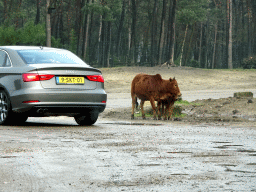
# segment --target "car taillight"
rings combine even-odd
[[[87,76],[88,80],[93,81],[100,82],[104,83],[104,79],[102,75],[91,75]]]
[[[36,73],[25,73],[21,75],[23,76],[22,77],[24,82],[37,81],[49,80],[53,78],[54,76],[55,75],[50,75],[46,74],[40,75]]]
[[[41,101],[38,100],[30,100],[26,101],[21,102],[23,103],[36,103]]]

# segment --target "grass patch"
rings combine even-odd
[[[189,102],[185,100],[178,100],[180,101],[176,101],[173,108],[173,113],[172,117],[182,118],[186,116],[187,114],[182,113],[183,107],[184,106],[199,106],[204,105],[203,103],[195,102]],[[145,108],[144,106],[145,116],[146,117],[152,118],[153,116],[153,111],[151,107],[152,106],[146,106]],[[141,110],[138,110],[137,113],[134,114],[135,117],[142,117],[142,115]]]
[[[182,113],[183,107],[184,106],[201,106],[205,104],[198,102],[189,102],[185,100],[178,100],[180,101],[176,101],[173,108],[173,113],[172,117],[182,118],[186,116],[187,114]],[[151,105],[149,106],[145,106],[144,109],[145,113],[145,117],[153,118],[151,117],[153,117],[153,111],[151,107]],[[141,110],[137,110],[137,112],[135,112],[134,116],[137,117],[142,117],[142,115]]]
[[[204,105],[202,103],[194,102],[189,102],[185,100],[178,100],[180,101],[176,101],[174,105],[183,106],[191,106],[189,105],[194,106],[199,106]]]

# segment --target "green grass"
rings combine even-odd
[[[185,100],[179,100],[181,101],[176,101],[174,105],[173,112],[172,118],[173,117],[177,117],[182,118],[186,116],[186,114],[183,114],[182,111],[182,106],[190,106],[188,105],[194,106],[198,106],[203,105],[202,103],[190,102],[189,102]],[[147,117],[152,118],[153,116],[153,111],[151,107],[151,106],[144,108],[146,118]],[[139,113],[135,113],[134,116],[137,117],[142,117],[141,111],[139,109]]]

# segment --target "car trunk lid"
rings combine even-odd
[[[99,75],[101,74],[100,70],[90,67],[84,67],[80,65],[77,66],[73,65],[74,66],[63,65],[57,64],[54,66],[48,64],[42,65],[44,64],[40,64],[40,66],[36,65],[34,65],[39,75],[54,75],[54,77],[49,80],[41,81],[40,81],[43,88],[48,89],[79,89],[83,90],[96,89],[98,81],[90,81],[87,77],[87,76],[92,75]]]

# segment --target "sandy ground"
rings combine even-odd
[[[165,66],[163,67],[130,67],[108,68],[101,69],[105,80],[105,86],[106,92],[110,94],[121,93],[130,93],[131,82],[135,75],[139,73],[155,74],[160,73],[163,79],[167,79],[174,76],[177,80],[182,94],[183,91],[208,90],[224,90],[256,89],[256,70],[243,70],[239,69],[229,70],[215,70],[199,69],[187,67],[172,67],[169,69]],[[200,100],[196,100],[197,105],[181,106],[183,113],[188,114],[182,118],[171,118],[172,121],[178,120],[184,123],[186,122],[190,124],[206,123],[219,124],[241,125],[254,126],[256,119],[256,99],[248,97],[243,98],[229,97],[231,98],[214,99]],[[106,110],[101,116],[114,119],[116,118],[126,120],[130,120],[131,108],[123,108],[115,109],[110,111]],[[151,109],[148,102],[146,108]]]

